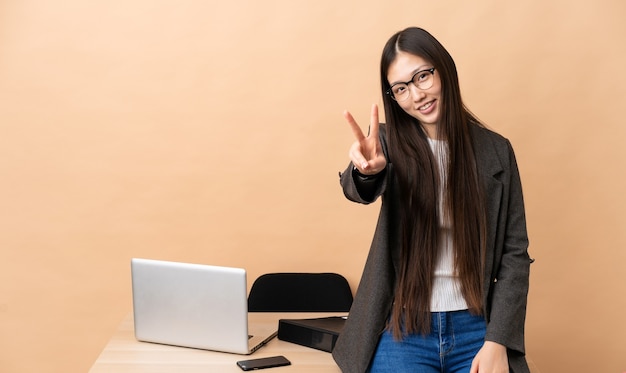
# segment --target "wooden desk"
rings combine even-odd
[[[132,373],[147,372],[154,373],[183,372],[187,373],[228,372],[244,372],[236,365],[236,361],[280,355],[284,355],[293,365],[262,370],[269,373],[296,372],[341,372],[329,353],[279,340],[275,338],[262,348],[250,355],[241,355],[170,346],[136,341],[134,333],[132,314],[124,319],[90,370],[89,373]],[[279,318],[305,318],[343,315],[345,314],[275,313],[250,313],[249,323],[275,323],[277,328]]]

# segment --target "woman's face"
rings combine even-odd
[[[436,69],[432,77],[433,81],[432,86],[424,90],[417,88],[415,84],[408,84],[409,96],[405,101],[396,101],[406,113],[420,121],[430,135],[434,132],[438,123],[440,118],[441,88],[441,81]],[[395,60],[391,63],[387,72],[387,79],[391,86],[397,83],[402,83],[410,81],[417,72],[433,68],[433,66],[421,57],[405,52],[398,52]]]

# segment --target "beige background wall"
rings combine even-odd
[[[344,273],[356,289],[379,208],[359,206],[345,200],[338,185],[337,172],[345,167],[352,136],[340,113],[349,108],[365,127],[370,103],[379,103],[378,60],[383,44],[392,33],[411,24],[425,27],[441,40],[456,59],[466,102],[489,126],[511,139],[516,150],[525,190],[533,266],[527,328],[528,352],[542,372],[626,372],[625,316],[626,203],[624,106],[626,102],[626,3],[620,0],[578,1],[389,1],[187,0],[85,1],[3,0],[0,9],[0,372],[86,372],[122,318],[131,311],[129,259],[143,257],[245,267],[249,270],[249,281],[269,271],[334,271]]]

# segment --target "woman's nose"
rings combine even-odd
[[[419,101],[425,96],[425,92],[417,87],[415,84],[411,83],[408,87],[410,91],[410,95],[414,102],[415,101]]]

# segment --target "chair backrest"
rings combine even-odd
[[[349,284],[343,276],[335,273],[267,273],[256,279],[251,288],[248,300],[248,311],[253,312],[348,312],[352,304],[353,298]]]

